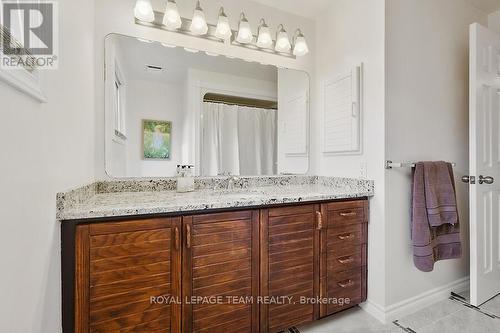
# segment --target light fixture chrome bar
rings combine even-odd
[[[402,168],[412,168],[416,166],[416,162],[394,162],[390,160],[386,160],[385,165],[385,169]],[[451,164],[454,168],[456,165],[456,163],[452,162]]]
[[[216,37],[215,38],[216,25],[210,24],[207,23],[208,27],[208,31],[206,35],[196,35],[190,31],[191,20],[183,17],[181,17],[182,24],[180,28],[176,30],[170,30],[166,28],[163,24],[163,12],[154,11],[155,20],[152,23],[141,21],[135,18],[135,23],[139,25],[149,27],[166,31],[179,33],[190,36],[204,39],[208,39],[214,41],[224,44],[225,41]],[[244,44],[239,43],[235,40],[235,36],[237,36],[237,31],[233,30],[232,36],[230,40],[231,45],[249,49],[254,50],[260,51],[293,59],[296,59],[296,56],[290,53],[283,53],[275,51],[275,50],[260,48],[256,45],[257,37],[258,36],[254,36],[254,41],[250,42],[252,43]]]

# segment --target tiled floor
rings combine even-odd
[[[440,302],[420,311],[407,316],[387,325],[382,324],[358,307],[346,311],[311,324],[299,328],[301,333],[397,333],[407,332],[428,333],[500,333],[500,295],[481,306],[479,311],[471,308],[460,302],[455,300],[447,300]]]

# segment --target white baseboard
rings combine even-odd
[[[450,283],[425,292],[410,298],[388,306],[387,307],[383,307],[369,300],[368,300],[363,304],[361,306],[365,311],[383,323],[388,323],[420,310],[437,302],[447,299],[452,291],[457,292],[466,291],[469,287],[469,277],[465,277]]]

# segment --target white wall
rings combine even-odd
[[[329,9],[318,18],[316,29],[318,33],[316,56],[316,82],[317,91],[316,98],[318,107],[313,117],[313,125],[312,132],[320,134],[312,137],[313,154],[315,157],[313,173],[336,176],[360,177],[360,167],[362,163],[367,165],[367,178],[375,180],[376,196],[370,201],[369,250],[368,300],[377,308],[382,308],[385,303],[385,270],[384,199],[384,172],[383,168],[384,148],[384,25],[385,16],[383,0],[362,1],[342,0],[332,0]],[[323,114],[322,103],[324,96],[322,88],[325,82],[349,70],[360,63],[364,63],[364,80],[363,84],[364,96],[362,113],[364,130],[363,143],[363,153],[359,155],[337,156],[326,156],[322,155],[323,132]]]
[[[394,161],[415,160],[442,160],[456,162],[455,174],[463,240],[463,259],[437,262],[432,273],[422,273],[413,266],[410,234],[410,217],[411,187],[410,170],[404,169],[387,170],[386,175],[386,201],[387,287],[386,307],[393,305],[436,288],[440,288],[468,276],[468,215],[467,186],[458,179],[468,171],[468,38],[469,24],[476,22],[485,24],[487,16],[464,1],[448,0],[387,0],[386,5],[387,30],[386,63],[387,76],[386,123],[386,158]]]
[[[488,15],[488,24],[489,28],[495,31],[500,34],[500,10],[498,11],[497,11]]]
[[[132,177],[168,177],[176,175],[176,166],[182,163],[182,153],[181,146],[183,142],[183,135],[185,108],[184,105],[184,84],[181,82],[173,84],[164,84],[157,81],[133,80],[127,80],[127,105],[126,112],[127,144],[126,148],[127,156],[127,176]],[[171,121],[172,123],[170,160],[147,160],[143,159],[142,142],[142,119]]]
[[[18,333],[61,332],[60,222],[56,221],[56,193],[94,180],[94,112],[93,97],[94,74],[92,70],[94,61],[93,42],[93,0],[80,1],[59,1],[60,45],[59,70],[43,71],[44,88],[49,103],[41,104],[0,82],[0,149],[3,155],[0,165],[0,212],[2,224],[0,235],[0,260],[2,267],[0,277],[0,332]]]
[[[96,21],[95,25],[96,81],[95,87],[96,105],[96,147],[97,155],[95,168],[97,177],[106,178],[104,171],[104,126],[102,120],[104,112],[103,58],[104,52],[104,37],[109,33],[113,32],[160,41],[181,46],[193,48],[260,62],[308,71],[312,76],[314,71],[314,51],[304,57],[294,60],[262,52],[250,50],[234,46],[227,46],[216,42],[175,33],[139,26],[134,23],[133,11],[135,0],[100,0],[95,3]],[[202,3],[209,23],[215,23],[220,5],[224,7],[229,17],[233,29],[236,29],[240,12],[244,10],[249,21],[256,32],[260,18],[264,17],[270,27],[274,29],[282,22],[291,34],[300,27],[308,39],[308,43],[311,50],[315,50],[315,26],[313,21],[302,17],[291,14],[247,0],[236,1],[232,0],[206,0]],[[179,1],[178,5],[181,16],[191,17],[194,7],[194,1]],[[152,5],[158,10],[164,10],[164,1],[156,0]]]

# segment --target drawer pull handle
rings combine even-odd
[[[178,252],[180,245],[180,239],[179,228],[177,227],[176,226],[174,230],[175,246],[175,250],[177,250]]]
[[[317,230],[321,230],[323,225],[323,216],[321,212],[320,211],[316,211],[317,226]]]
[[[337,259],[339,263],[343,264],[346,265],[344,264],[349,264],[353,262],[354,262],[354,258],[350,256],[349,257],[345,257]]]
[[[188,249],[191,248],[191,226],[188,224],[186,224],[186,246]]]
[[[340,216],[345,217],[350,217],[355,216],[358,214],[355,212],[343,212],[339,213]]]
[[[348,288],[353,286],[355,282],[350,279],[347,280],[343,281],[338,283],[338,287],[339,286],[342,288]]]
[[[348,234],[343,234],[338,236],[339,239],[342,240],[349,240],[353,238],[354,238],[354,234],[350,233]]]

